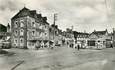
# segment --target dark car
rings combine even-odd
[[[11,47],[11,43],[6,41],[4,41],[0,43],[0,48],[5,49],[10,49]]]

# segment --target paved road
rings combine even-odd
[[[86,49],[78,51],[78,50],[70,48],[64,47],[60,47],[62,48],[56,48],[52,50],[51,49],[37,50],[30,50],[14,49],[7,50],[10,52],[15,52],[15,55],[9,56],[0,56],[0,70],[10,70],[22,61],[25,61],[14,69],[15,70],[115,70],[114,66],[115,64],[115,48],[111,49],[113,48],[111,48],[100,50],[92,50]]]

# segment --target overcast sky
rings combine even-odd
[[[107,30],[112,31],[112,28],[115,28],[115,5],[114,7],[115,1],[113,0],[107,0],[107,7],[105,4],[105,0],[0,0],[0,23],[4,24],[5,25],[10,22],[11,17],[13,17],[18,11],[24,7],[24,5],[28,8],[33,10],[37,10],[38,13],[42,13],[43,15],[48,17],[48,21],[51,25],[53,22],[53,14],[56,13],[58,14],[58,20],[56,22],[60,29],[65,30],[67,28],[71,28],[71,26],[74,26],[74,30],[82,32],[84,32],[84,29],[87,32],[91,32],[95,30],[102,30],[109,29]]]

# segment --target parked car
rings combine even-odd
[[[10,49],[11,47],[11,43],[6,41],[1,41],[0,44],[0,48],[5,49]]]

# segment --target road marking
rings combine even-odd
[[[18,66],[22,64],[24,61],[21,61],[10,70],[15,70]]]

